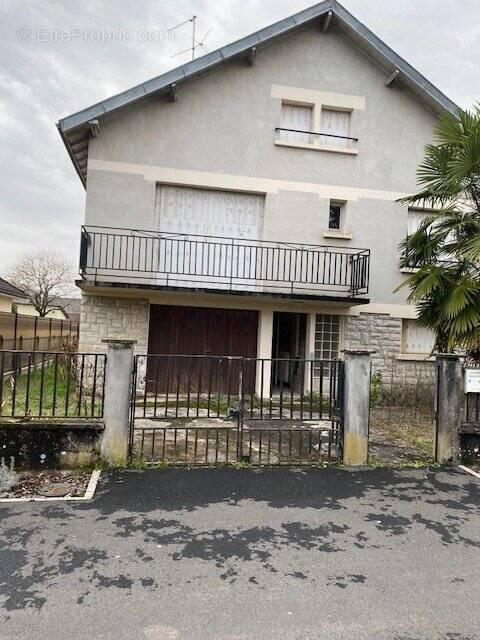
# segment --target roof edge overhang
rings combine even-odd
[[[77,172],[84,186],[86,182],[88,144],[92,122],[125,108],[156,94],[160,95],[169,92],[172,86],[197,77],[224,63],[246,55],[253,47],[260,48],[300,28],[321,19],[326,14],[330,12],[344,32],[353,39],[367,54],[384,67],[387,75],[397,72],[395,79],[418,95],[432,108],[439,113],[445,112],[458,113],[459,107],[349,12],[336,0],[324,0],[324,1],[277,22],[258,31],[196,59],[59,120],[57,127]],[[73,148],[77,144],[84,144],[81,153],[77,153]],[[85,140],[87,149],[85,153]]]

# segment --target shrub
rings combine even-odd
[[[4,458],[0,458],[0,494],[6,493],[17,483],[19,478],[18,474],[14,471],[14,458],[12,457],[9,465],[6,463]]]

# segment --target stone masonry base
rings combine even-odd
[[[80,352],[106,352],[106,345],[101,340],[108,339],[127,339],[136,341],[134,348],[135,353],[146,354],[148,349],[149,315],[149,301],[142,299],[134,299],[83,294],[82,298],[79,346]]]
[[[368,349],[374,351],[372,355],[372,374],[380,374],[385,382],[404,382],[408,384],[415,384],[420,380],[428,384],[434,381],[435,373],[434,361],[422,360],[405,361],[397,359],[398,354],[402,352],[402,320],[385,314],[369,314],[365,313],[358,316],[345,316],[344,321],[343,347],[350,349]]]

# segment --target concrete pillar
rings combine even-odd
[[[316,321],[316,313],[314,312],[307,313],[306,322],[305,358],[307,361],[305,364],[305,372],[304,377],[305,381],[304,388],[304,393],[309,393],[312,387],[313,382],[311,379],[312,366],[308,360],[313,360],[315,357],[315,343]]]
[[[454,354],[436,354],[437,390],[436,411],[435,450],[435,460],[440,463],[457,462],[459,457],[459,431],[461,420],[462,369],[459,355]]]
[[[344,442],[343,463],[348,466],[365,466],[368,461],[368,442],[370,395],[370,382],[371,370],[370,351],[362,350],[344,350],[344,381],[343,414]]]
[[[107,344],[107,356],[105,378],[104,409],[104,431],[101,444],[101,458],[110,465],[115,466],[125,464],[127,460],[130,429],[130,406],[133,363],[133,346],[136,342],[132,340],[108,340],[101,340]]]
[[[257,364],[256,379],[256,396],[263,398],[270,398],[271,374],[272,342],[273,340],[273,310],[261,310],[259,313],[259,321],[257,343],[257,358],[263,358],[268,359],[262,363],[260,360]],[[263,376],[262,373],[262,365],[263,367]]]

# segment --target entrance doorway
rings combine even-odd
[[[275,312],[273,325],[272,364],[272,384],[273,388],[285,387],[294,388],[300,384],[300,379],[304,374],[301,360],[305,358],[306,328],[306,313]]]

